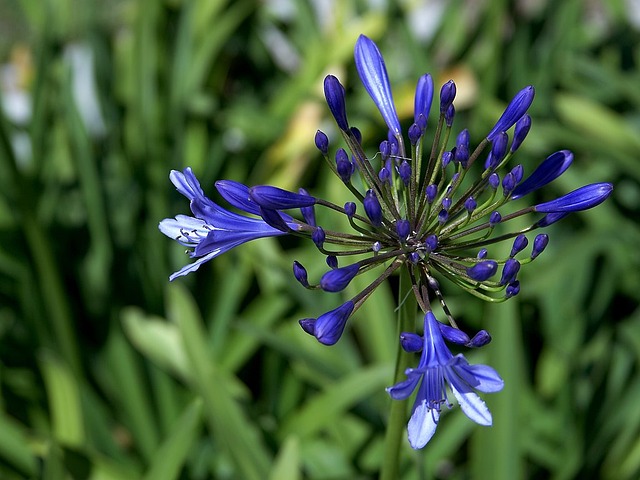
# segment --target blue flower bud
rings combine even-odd
[[[434,93],[434,84],[431,75],[427,74],[421,76],[418,80],[415,92],[414,105],[414,122],[420,124],[419,117],[421,114],[425,120],[425,127],[421,127],[424,129],[426,126],[426,121],[429,115]]]
[[[304,207],[300,208],[301,213],[304,219],[307,224],[314,227],[316,226],[316,222],[314,206]],[[299,188],[299,195],[305,195],[309,196],[308,192],[303,188]]]
[[[495,226],[496,225],[502,220],[500,212],[495,211],[491,213],[489,222],[491,226]]]
[[[306,288],[309,288],[308,278],[306,269],[298,262],[294,260],[293,265],[293,270],[294,276],[299,283]]]
[[[517,295],[520,291],[520,283],[518,280],[507,286],[505,294],[506,298],[510,298]]]
[[[499,132],[505,132],[519,120],[526,112],[532,103],[535,93],[534,86],[527,86],[515,95],[495,125],[487,136],[487,139],[491,141]]]
[[[465,145],[468,149],[470,141],[470,137],[469,133],[467,129],[463,129],[458,135],[456,139],[456,146]]]
[[[344,87],[342,85],[336,77],[332,75],[325,76],[324,87],[325,98],[329,108],[339,128],[344,131],[348,131],[349,129],[346,112],[345,93]]]
[[[427,236],[425,240],[425,244],[427,248],[427,252],[430,253],[436,250],[436,249],[438,245],[438,239],[436,235],[432,234]]]
[[[436,184],[431,184],[426,187],[425,192],[427,201],[430,205],[433,202],[437,194],[438,189]]]
[[[375,254],[379,253],[382,247],[381,243],[379,241],[375,241],[372,246],[372,250]]]
[[[322,227],[318,226],[313,231],[311,236],[312,240],[316,245],[318,248],[322,248],[325,241],[326,237],[325,233]]]
[[[405,186],[408,186],[409,183],[411,178],[411,167],[409,163],[405,160],[399,165],[398,171],[399,175]]]
[[[603,202],[611,193],[614,186],[610,183],[598,183],[584,186],[554,200],[534,206],[536,212],[552,213],[571,212],[586,210],[596,206]]]
[[[376,194],[371,189],[366,192],[363,202],[363,206],[368,217],[374,226],[382,226],[382,209],[380,203],[377,198]]]
[[[385,140],[381,142],[379,147],[382,159],[384,162],[389,157],[390,153],[391,147],[390,143],[386,140]]]
[[[339,340],[344,330],[346,323],[354,308],[354,302],[348,301],[339,307],[320,316],[314,323],[313,334],[320,343],[327,345],[333,345]]]
[[[516,184],[518,184],[522,179],[524,174],[524,170],[523,165],[519,164],[514,167],[513,168],[510,173],[513,175]]]
[[[487,280],[495,274],[497,270],[498,264],[492,260],[488,260],[477,263],[471,267],[467,268],[466,271],[467,275],[472,279],[481,282]]]
[[[440,111],[443,115],[452,104],[456,94],[456,86],[452,79],[450,80],[442,86],[440,92]]]
[[[466,333],[459,329],[444,324],[440,322],[437,322],[440,331],[443,337],[448,341],[455,344],[464,345],[470,342],[470,338]]]
[[[420,255],[416,252],[411,252],[409,255],[409,259],[411,263],[415,265],[416,264],[420,261]]]
[[[362,134],[360,130],[356,127],[350,127],[350,130],[357,142],[357,143],[361,145],[362,143]]]
[[[249,187],[241,183],[230,180],[220,180],[215,182],[215,186],[220,195],[231,205],[237,208],[252,214],[259,215],[259,207],[256,203],[252,201],[249,195]]]
[[[400,123],[396,112],[386,68],[382,55],[373,41],[364,35],[360,35],[355,45],[354,54],[356,68],[363,84],[368,93],[376,105],[389,129],[396,135],[401,135]]]
[[[476,209],[477,205],[477,203],[473,197],[469,197],[465,200],[464,205],[465,209],[470,213],[471,213]]]
[[[346,202],[344,206],[345,214],[350,218],[351,218],[355,215],[356,211],[356,204],[353,202]]]
[[[485,330],[480,330],[471,340],[466,346],[472,348],[478,348],[490,343],[492,339],[489,333]]]
[[[481,248],[483,249],[480,249],[477,255],[477,258],[480,259],[484,259],[486,258],[488,254],[488,250],[485,248]]]
[[[442,155],[442,167],[445,168],[454,159],[454,155],[453,152],[449,151],[445,151]]]
[[[307,318],[299,320],[299,323],[303,330],[304,331],[310,335],[314,336],[315,326],[316,319],[312,318]]]
[[[280,213],[276,210],[260,207],[258,207],[258,213],[266,223],[270,226],[279,230],[283,232],[288,232],[292,230],[287,224]]]
[[[423,133],[422,129],[415,123],[409,127],[408,131],[408,135],[411,145],[416,146],[419,141]]]
[[[402,332],[400,336],[400,340],[401,346],[403,350],[409,353],[414,353],[419,352],[422,350],[424,343],[423,338],[419,335],[414,333],[406,332]]]
[[[522,234],[519,234],[514,240],[514,242],[511,250],[510,257],[513,257],[523,250],[523,249],[527,247],[528,243],[528,240],[526,236]]]
[[[315,144],[317,149],[324,155],[328,155],[329,140],[327,136],[323,131],[317,130],[315,137]]]
[[[573,160],[573,153],[567,150],[561,150],[550,155],[537,167],[531,175],[515,188],[511,199],[517,199],[548,184],[557,178],[565,172],[571,164]]]
[[[500,285],[504,285],[513,283],[519,271],[520,267],[520,263],[516,260],[510,257],[504,264],[501,278]]]
[[[469,150],[467,146],[463,144],[456,147],[454,161],[461,164],[463,168],[466,168],[469,158]]]
[[[526,137],[530,129],[531,125],[531,118],[528,114],[524,114],[517,122],[515,128],[513,141],[510,148],[511,152],[515,152],[520,146]]]
[[[249,193],[252,200],[262,208],[276,210],[305,207],[313,206],[316,202],[316,199],[309,195],[303,195],[287,191],[273,186],[265,185],[250,187]]]
[[[400,219],[395,222],[396,232],[400,240],[403,242],[406,240],[411,232],[411,226],[409,221],[405,219]]]
[[[546,227],[562,219],[567,216],[571,212],[557,212],[555,213],[550,213],[546,215],[540,220],[536,222],[535,226],[540,227]]]
[[[354,263],[354,264],[331,270],[323,275],[320,281],[320,286],[324,291],[331,292],[338,292],[344,289],[358,273],[359,269],[359,263]]]
[[[494,190],[497,189],[500,183],[500,178],[498,174],[496,173],[492,173],[489,177],[488,182],[489,186]]]
[[[549,240],[549,236],[546,234],[540,234],[535,237],[531,254],[531,259],[534,259],[544,251],[548,244]]]
[[[455,108],[453,104],[451,104],[447,109],[445,112],[445,122],[446,126],[450,128],[452,126],[455,114]]]
[[[386,183],[390,184],[391,180],[391,173],[386,167],[382,167],[379,172],[378,175],[379,178],[382,183]]]
[[[326,258],[326,262],[329,267],[333,269],[337,269],[338,267],[338,260],[336,256],[334,255],[328,255]]]
[[[502,181],[503,193],[505,197],[509,196],[511,192],[512,192],[516,185],[515,176],[510,172],[504,176],[504,177]]]
[[[449,218],[449,214],[447,210],[443,209],[439,211],[438,217],[438,221],[441,225],[445,223],[448,219]]]
[[[427,118],[422,114],[419,114],[415,123],[419,126],[422,132],[424,132],[426,130],[427,126]]]
[[[341,148],[336,151],[335,159],[336,163],[336,167],[338,174],[343,182],[348,183],[354,170],[354,166],[349,159],[347,152],[342,148]]]
[[[449,197],[445,197],[442,201],[442,207],[446,210],[448,211],[451,206],[452,202],[452,199]]]
[[[503,160],[505,156],[507,151],[508,139],[508,135],[504,132],[500,132],[492,139],[492,149],[490,155],[491,158],[489,164],[489,168],[494,168]]]

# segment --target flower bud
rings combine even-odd
[[[498,266],[496,262],[492,260],[488,260],[477,263],[471,267],[467,268],[466,271],[467,275],[472,279],[481,282],[487,280],[495,274]]]

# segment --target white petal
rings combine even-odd
[[[434,409],[428,409],[426,400],[423,400],[415,409],[408,423],[408,437],[411,447],[415,449],[421,449],[426,445],[435,433],[439,418],[439,412]]]
[[[456,389],[454,385],[451,385],[452,390],[463,412],[472,420],[478,424],[488,426],[492,425],[492,416],[484,401],[474,392],[472,391],[461,392]]]

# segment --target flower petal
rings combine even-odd
[[[408,423],[408,437],[411,447],[415,449],[421,449],[428,443],[435,433],[438,424],[440,413],[435,409],[431,409],[427,408],[427,401],[423,399],[416,407]]]
[[[421,378],[421,375],[411,375],[408,379],[403,381],[396,384],[391,387],[386,388],[387,393],[395,400],[403,400],[407,398],[412,394]]]
[[[461,408],[468,418],[481,425],[489,426],[492,425],[492,416],[484,401],[474,392],[469,388],[466,387],[460,380],[449,378],[449,382],[453,393],[457,400]]]

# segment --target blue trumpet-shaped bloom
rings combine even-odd
[[[446,345],[437,321],[432,312],[428,310],[424,320],[424,342],[421,357],[417,368],[406,369],[407,380],[386,389],[393,399],[400,400],[407,399],[418,386],[418,390],[408,425],[408,436],[410,444],[414,449],[423,448],[433,436],[439,421],[443,404],[451,409],[446,387],[448,386],[465,414],[476,423],[487,426],[492,425],[492,416],[484,402],[474,391],[489,393],[500,391],[504,387],[504,382],[493,368],[485,365],[470,365],[462,354],[454,356]]]
[[[185,246],[193,249],[189,255],[193,258],[198,258],[195,262],[184,267],[170,276],[171,280],[197,270],[203,263],[246,242],[259,238],[282,235],[283,232],[268,225],[261,219],[247,217],[229,211],[221,207],[204,195],[199,183],[189,167],[182,172],[172,171],[170,175],[170,179],[180,193],[190,200],[190,206],[194,216],[178,215],[174,218],[168,218],[161,221],[159,227],[161,232]],[[290,228],[297,229],[297,225],[293,221],[287,222]]]
[[[614,188],[608,183],[590,184],[549,202],[515,208],[506,205],[544,187],[564,173],[574,158],[566,149],[550,155],[523,181],[525,168],[513,159],[532,126],[527,112],[534,98],[534,88],[528,85],[515,95],[488,134],[471,135],[463,126],[454,128],[457,86],[450,80],[441,87],[434,132],[426,132],[435,89],[429,73],[418,78],[414,100],[413,121],[403,133],[394,103],[386,65],[375,42],[361,35],[355,46],[355,62],[361,81],[389,128],[385,139],[378,139],[379,152],[370,151],[358,129],[347,122],[345,90],[336,76],[325,77],[324,92],[329,109],[336,122],[345,146],[334,145],[324,133],[317,130],[313,142],[328,166],[351,197],[335,203],[301,189],[289,191],[270,185],[251,187],[227,179],[215,183],[219,194],[240,213],[229,212],[206,197],[191,170],[170,173],[176,188],[190,200],[193,216],[180,215],[160,222],[161,231],[190,249],[195,262],[172,274],[171,279],[197,269],[202,263],[241,244],[257,238],[289,234],[309,242],[324,258],[329,269],[316,284],[309,281],[307,269],[298,262],[293,262],[293,276],[304,288],[341,293],[360,272],[379,273],[342,305],[317,317],[300,320],[301,328],[328,346],[338,342],[351,315],[392,275],[402,269],[412,281],[411,291],[425,315],[424,336],[404,331],[399,344],[409,352],[422,352],[418,368],[406,370],[407,378],[387,390],[394,399],[405,399],[417,388],[418,392],[408,428],[411,446],[421,449],[434,434],[443,404],[449,406],[447,384],[469,418],[483,425],[491,424],[491,414],[474,391],[491,392],[500,390],[504,384],[492,367],[470,365],[462,355],[453,356],[444,341],[478,349],[492,340],[484,329],[472,337],[460,329],[447,306],[438,280],[447,279],[447,288],[459,288],[487,301],[502,302],[520,293],[519,271],[544,251],[550,237],[540,233],[531,242],[531,231],[549,226],[573,212],[594,207],[606,199]],[[449,326],[437,322],[429,306],[436,297],[448,318]],[[500,248],[492,249],[493,244],[512,240],[511,250]],[[485,169],[473,167],[475,161]]]

